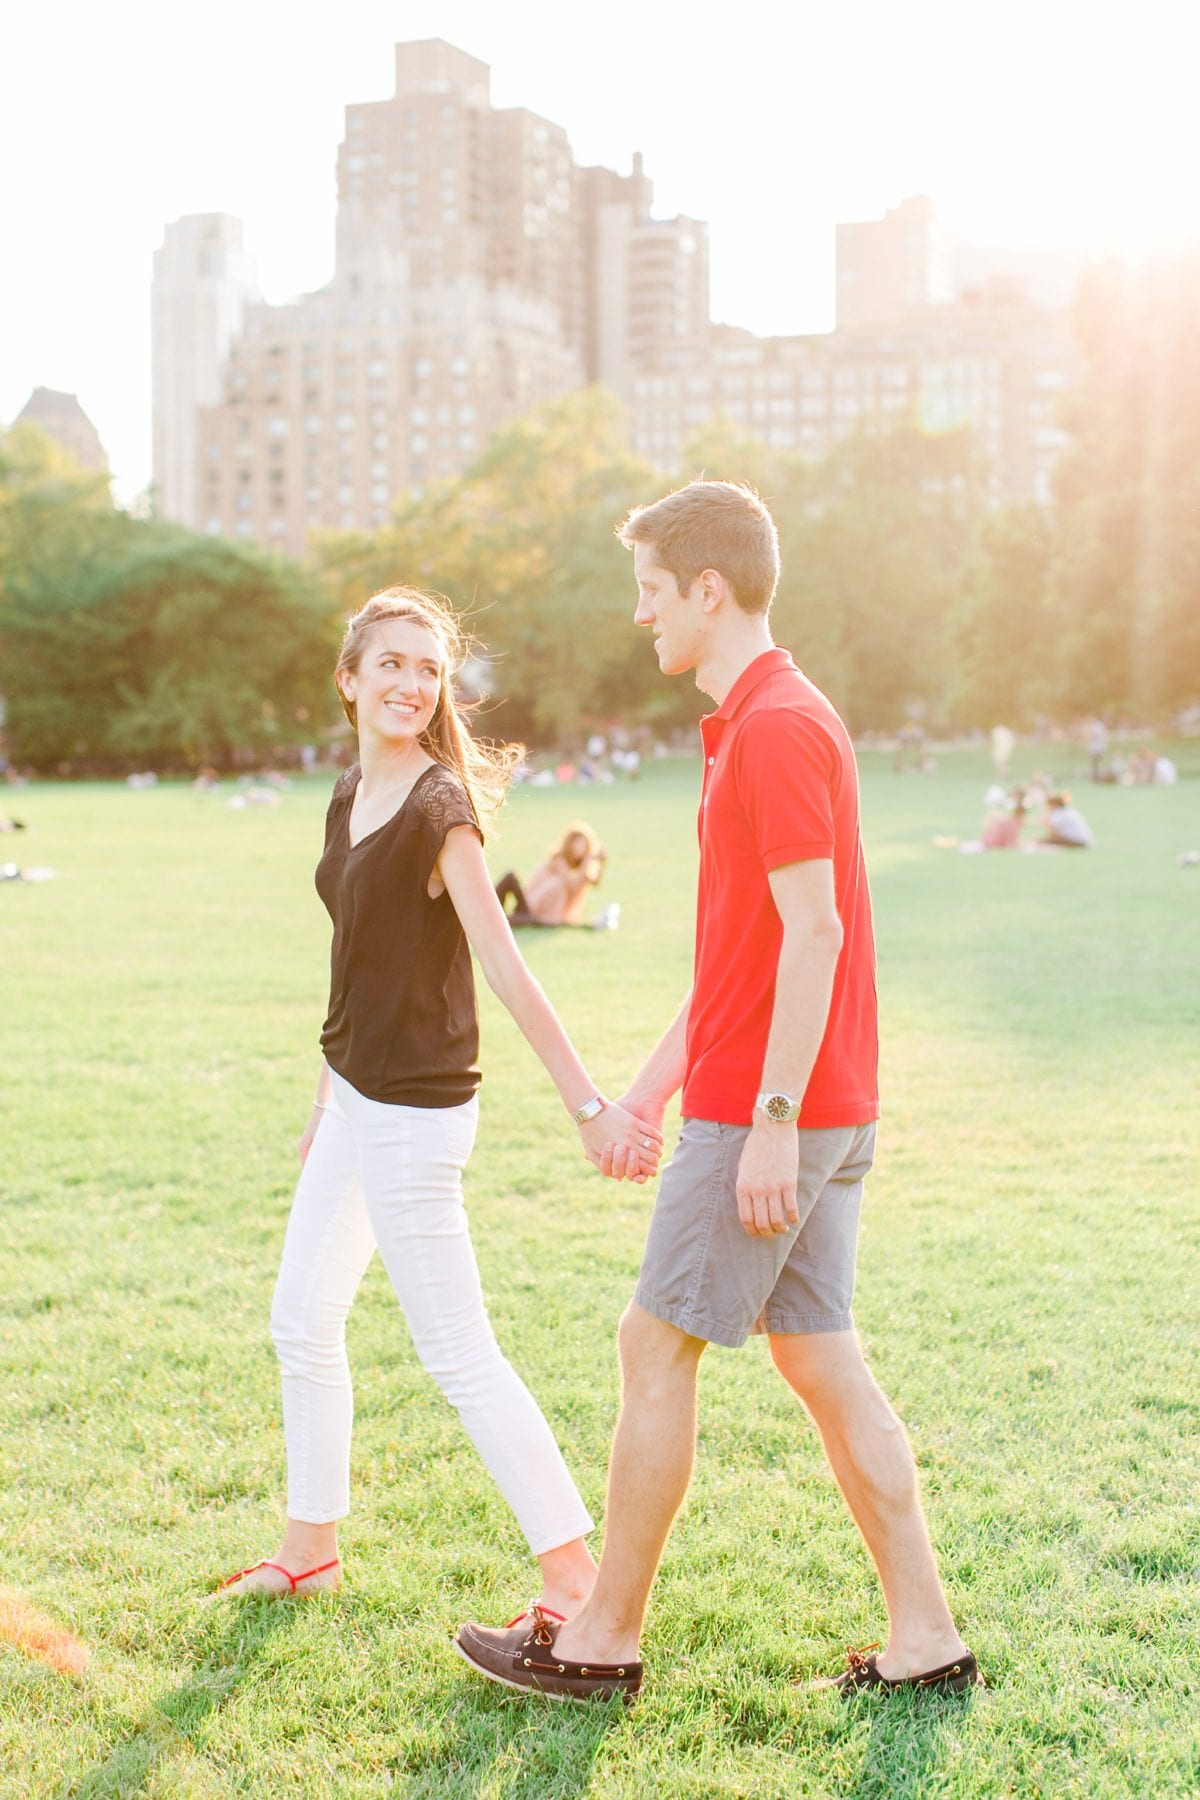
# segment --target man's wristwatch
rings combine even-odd
[[[570,1115],[572,1120],[577,1126],[588,1122],[596,1117],[607,1107],[608,1101],[598,1093]]]
[[[763,1091],[756,1096],[755,1107],[774,1123],[791,1123],[797,1121],[801,1108],[800,1102],[792,1100],[787,1094]]]

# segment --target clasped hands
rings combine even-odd
[[[620,1101],[610,1101],[598,1116],[578,1127],[588,1161],[604,1175],[615,1180],[627,1179],[639,1184],[656,1175],[663,1148],[662,1107],[648,1108],[643,1105],[640,1112],[635,1112],[628,1098]]]

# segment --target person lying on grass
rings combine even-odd
[[[460,713],[453,684],[466,644],[448,605],[414,589],[396,587],[378,594],[349,622],[334,677],[357,736],[359,759],[334,786],[315,883],[333,922],[331,991],[316,1098],[299,1144],[301,1165],[271,1311],[271,1329],[281,1365],[287,1468],[287,1524],[275,1553],[224,1581],[223,1592],[309,1593],[341,1582],[336,1525],[348,1513],[352,1393],[345,1347],[345,1320],[368,1265],[378,1247],[423,1364],[457,1412],[542,1565],[541,1605],[562,1614],[589,1590],[596,1566],[584,1540],[592,1524],[544,1416],[496,1343],[485,1308],[464,1208],[462,1176],[477,1131],[478,1027],[471,951],[554,1081],[592,1164],[641,1182],[656,1171],[663,1141],[660,1123],[646,1124],[599,1094],[541,988],[524,963],[490,880],[480,840],[500,807],[519,751],[476,743]]]

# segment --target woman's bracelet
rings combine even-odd
[[[313,1107],[322,1110],[327,1110],[330,1103],[322,1102],[318,1099],[314,1098]]]

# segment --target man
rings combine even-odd
[[[622,1104],[655,1124],[682,1085],[684,1122],[678,1148],[661,1184],[635,1297],[620,1323],[623,1401],[610,1464],[605,1550],[591,1598],[566,1622],[535,1608],[505,1631],[465,1625],[455,1639],[459,1654],[491,1679],[564,1697],[636,1693],[642,1680],[638,1646],[646,1605],[666,1539],[689,1482],[694,1455],[696,1378],[708,1342],[739,1347],[751,1331],[766,1331],[775,1365],[814,1418],[835,1475],[879,1570],[891,1623],[879,1657],[856,1651],[830,1684],[846,1695],[864,1687],[961,1689],[980,1679],[946,1605],[921,1509],[913,1460],[902,1428],[863,1360],[850,1313],[862,1182],[871,1162],[878,1108],[875,967],[870,903],[860,838],[857,772],[849,735],[831,704],[771,639],[767,617],[779,576],[778,537],[766,505],[750,490],[724,482],[696,482],[629,516],[619,534],[633,552],[639,595],[635,621],[651,630],[664,675],[690,673],[718,705],[702,722],[704,760],[694,984],[682,1008],[638,1075]]]

